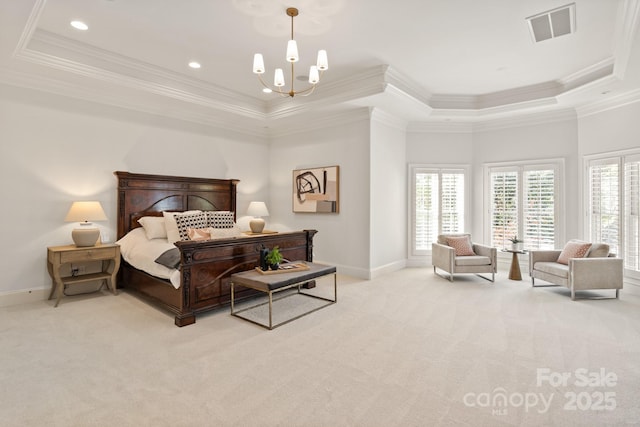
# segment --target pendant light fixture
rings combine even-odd
[[[276,92],[283,96],[288,96],[293,97],[296,95],[308,96],[312,93],[320,79],[322,72],[328,69],[327,50],[318,50],[317,64],[310,67],[308,81],[311,86],[301,90],[295,90],[294,85],[295,76],[294,69],[294,63],[298,62],[299,58],[297,44],[294,38],[294,18],[299,12],[297,8],[286,8],[286,13],[291,19],[291,39],[288,41],[286,53],[286,61],[290,63],[291,75],[290,91],[284,89],[285,83],[284,72],[282,68],[276,68],[274,74],[274,89],[267,84],[262,77],[265,72],[264,60],[262,54],[258,53],[254,54],[253,69],[253,73],[257,74],[260,81],[265,88],[267,92]]]

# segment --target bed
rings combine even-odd
[[[175,315],[175,324],[180,327],[195,323],[197,314],[228,305],[230,301],[230,274],[252,269],[258,265],[259,251],[262,247],[272,248],[277,245],[286,259],[313,261],[313,240],[316,230],[296,231],[199,241],[179,241],[175,243],[180,253],[179,278],[178,287],[172,286],[169,280],[156,277],[132,266],[123,259],[119,273],[118,286],[131,291],[150,303]],[[162,216],[164,211],[180,212],[193,210],[212,211],[233,211],[235,216],[238,179],[213,179],[141,174],[119,171],[115,171],[118,180],[117,195],[117,240],[141,226],[138,220],[144,217]],[[253,296],[256,292],[247,288],[236,292],[236,300]]]

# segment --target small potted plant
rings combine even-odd
[[[516,235],[509,239],[512,243],[512,250],[515,251],[522,251],[523,249],[524,241],[519,239],[517,236],[518,235]]]
[[[278,246],[274,246],[269,252],[266,256],[266,260],[272,270],[277,270],[279,267],[280,262],[282,262],[283,258]]]

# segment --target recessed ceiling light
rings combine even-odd
[[[272,89],[268,88],[264,88],[261,90],[265,93],[272,93]]]
[[[84,22],[75,20],[76,21],[71,21],[70,25],[75,28],[79,30],[84,31],[88,30],[88,25],[85,23]]]
[[[193,61],[188,64],[190,68],[197,69],[201,68],[201,64],[197,62]]]

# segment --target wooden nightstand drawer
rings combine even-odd
[[[61,263],[66,263],[99,260],[112,259],[116,257],[118,248],[116,247],[108,247],[104,248],[93,248],[74,251],[69,251],[61,253]]]

